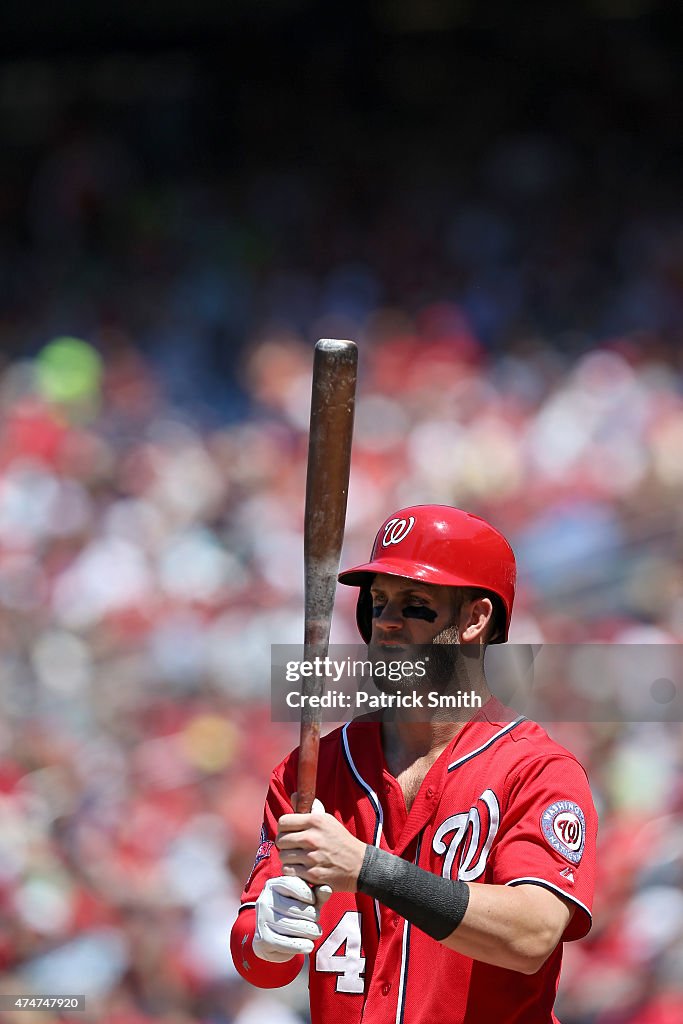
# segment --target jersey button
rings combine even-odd
[[[431,799],[434,795],[434,790],[430,786],[427,790],[427,797]]]
[[[387,996],[389,993],[391,989],[391,983],[386,982],[382,987],[382,992],[383,996]]]
[[[398,915],[393,915],[392,919],[392,923],[394,927],[397,927],[400,919]]]
[[[391,785],[389,782],[385,782],[384,787],[385,793],[387,793],[388,794],[391,790]]]

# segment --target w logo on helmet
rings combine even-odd
[[[392,544],[397,544],[405,538],[411,531],[415,523],[415,516],[410,516],[408,520],[395,518],[390,520],[385,524],[382,542],[382,547],[387,547]]]

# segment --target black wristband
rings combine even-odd
[[[469,901],[469,886],[461,880],[454,881],[431,873],[395,855],[368,844],[358,879],[358,890],[372,897],[398,913],[425,933],[438,940],[444,939],[456,929],[464,917]]]

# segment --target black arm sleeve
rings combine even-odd
[[[398,913],[425,933],[438,940],[444,939],[454,931],[462,921],[469,902],[469,886],[461,880],[453,881],[431,873],[395,855],[368,845],[358,880],[358,890],[372,897]]]

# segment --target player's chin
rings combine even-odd
[[[420,689],[425,675],[425,647],[413,644],[384,643],[376,641],[368,645],[368,659],[373,664],[372,682],[379,692],[394,693],[398,690],[411,690]]]
[[[397,692],[420,691],[422,685],[416,685],[415,679],[402,676],[393,673],[390,677],[373,679],[374,688],[380,693],[393,694]]]

